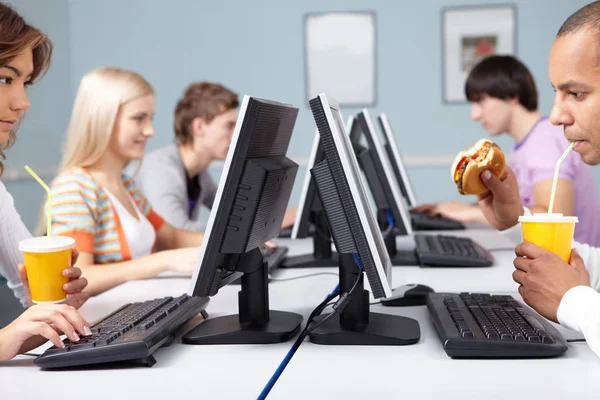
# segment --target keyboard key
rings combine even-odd
[[[110,338],[105,337],[101,338],[100,338],[95,341],[95,345],[96,347],[100,346],[104,346],[109,344],[109,343],[113,341],[108,339]]]
[[[154,321],[157,322],[166,317],[168,312],[164,311],[162,312],[154,318]]]
[[[555,340],[550,336],[543,336],[542,338],[542,342],[544,343],[553,344],[555,343]]]
[[[175,303],[174,303],[168,308],[167,312],[169,312],[169,313],[173,311],[178,307],[179,307],[179,304]]]
[[[107,325],[101,324],[103,325],[98,325],[93,328],[92,327],[92,332],[96,334],[102,333],[111,332],[118,328],[118,325]]]
[[[70,349],[70,351],[79,350],[84,349],[91,348],[95,347],[96,343],[94,342],[84,342],[82,343],[77,343],[71,344]]]
[[[535,329],[533,330],[537,332],[539,330],[543,331],[545,329],[544,328],[536,319],[531,316],[527,314],[526,314],[522,317]]]

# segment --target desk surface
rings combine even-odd
[[[565,357],[546,360],[453,360],[447,357],[431,323],[425,307],[390,308],[375,305],[371,310],[416,318],[421,326],[421,340],[416,345],[392,347],[319,346],[306,341],[300,348],[270,394],[269,399],[315,398],[333,399],[417,398],[421,399],[518,398],[597,398],[600,391],[600,382],[597,378],[598,360],[585,343],[571,343]],[[31,358],[23,356],[0,365],[0,394],[7,399],[54,399],[77,398],[90,399],[124,398],[128,395],[146,399],[193,399],[198,398],[221,399],[255,399],[291,346],[291,342],[272,345],[206,346],[185,345],[177,341],[170,346],[154,353],[158,364],[151,368],[97,368],[89,370],[40,371]],[[511,277],[513,253],[506,249],[495,253],[497,261],[494,267],[477,269],[429,269],[414,267],[394,267],[393,286],[414,282],[424,283],[439,291],[472,291],[515,292],[516,286]],[[97,319],[124,303],[162,296],[180,294],[188,289],[190,279],[179,277],[163,277],[156,279],[126,283],[88,301],[81,311],[88,320]],[[301,313],[306,316],[338,282],[335,275],[319,275],[302,279],[273,282],[270,286],[270,308]],[[213,317],[237,312],[237,286],[223,287],[210,303],[207,311]],[[465,233],[489,248],[508,248],[511,242],[489,230],[471,230]],[[277,271],[276,277],[281,279],[315,273],[315,269]],[[309,242],[280,240],[289,246],[292,255],[310,247]],[[335,269],[319,269],[318,272],[335,272]]]

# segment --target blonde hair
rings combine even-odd
[[[122,105],[136,99],[154,94],[154,90],[147,80],[137,73],[129,70],[113,67],[100,67],[85,74],[81,81],[75,100],[62,157],[57,176],[59,176],[75,167],[87,167],[97,163],[107,150],[112,135],[119,110]],[[37,231],[42,233],[45,229],[45,213],[42,206]]]
[[[59,175],[76,166],[86,167],[94,164],[103,156],[109,145],[120,106],[132,100],[154,94],[152,86],[140,75],[132,71],[113,67],[103,67],[88,72],[82,79],[75,101],[59,171]]]

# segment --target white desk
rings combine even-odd
[[[318,346],[306,341],[300,348],[271,392],[269,399],[313,398],[318,399],[377,399],[382,398],[417,399],[516,399],[531,396],[550,399],[575,398],[598,398],[600,382],[597,377],[600,362],[584,343],[572,343],[565,357],[545,360],[454,360],[446,357],[424,306],[397,308],[372,306],[372,310],[417,318],[421,327],[421,340],[416,345],[391,347]],[[21,356],[12,361],[0,364],[0,391],[2,399],[55,399],[80,398],[85,400],[114,398],[167,399],[254,399],[261,391],[291,346],[291,342],[272,345],[208,346],[183,345],[177,341],[170,346],[154,353],[158,363],[151,368],[97,368],[92,370],[40,371],[30,358]],[[431,286],[437,291],[515,291],[516,285],[511,279],[513,253],[509,251],[497,252],[497,266],[479,269],[423,269],[415,267],[395,267],[393,275],[394,286],[417,281]],[[80,311],[90,320],[101,317],[123,303],[162,296],[179,294],[188,290],[189,278],[162,278],[125,284],[90,300]],[[338,282],[335,276],[322,275],[304,279],[271,283],[270,288],[270,308],[302,313],[305,317]],[[211,301],[207,309],[211,317],[237,312],[237,286],[223,287]],[[504,247],[508,244],[493,231],[473,231],[466,232],[488,247]],[[283,278],[317,272],[312,269],[278,271],[277,277]],[[290,255],[310,246],[308,242],[291,243]]]

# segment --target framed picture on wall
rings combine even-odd
[[[442,9],[442,66],[443,102],[448,103],[459,103],[466,102],[464,87],[469,71],[483,58],[496,54],[503,55],[516,55],[516,6],[508,4],[467,7],[450,7]]]
[[[306,15],[304,32],[305,46],[305,72],[307,101],[321,93],[325,92],[333,98],[342,106],[371,106],[376,104],[376,45],[375,12],[346,12],[312,13]]]

